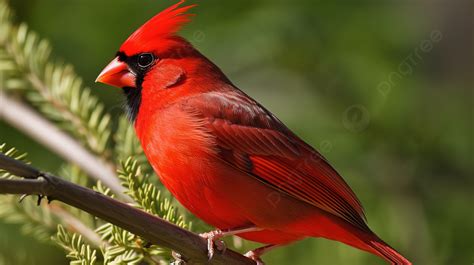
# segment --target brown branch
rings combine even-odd
[[[77,185],[36,169],[21,162],[8,157],[0,153],[0,168],[18,176],[28,178],[23,180],[13,179],[0,179],[0,194],[37,194],[46,196],[50,199],[57,200],[80,209],[142,237],[151,243],[172,249],[184,256],[189,264],[243,265],[242,264],[255,265],[255,262],[231,250],[216,253],[210,262],[207,257],[207,242],[199,236],[150,214],[87,188]]]

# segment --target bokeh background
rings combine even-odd
[[[365,207],[370,226],[383,238],[417,264],[470,264],[474,263],[473,108],[473,34],[474,8],[473,1],[426,0],[336,1],[299,0],[295,1],[226,1],[191,1],[200,5],[192,11],[197,14],[181,33],[224,70],[235,84],[269,108],[300,136],[322,152],[345,178],[357,194]],[[120,115],[122,99],[120,91],[94,82],[95,77],[115,53],[122,41],[147,19],[176,1],[160,0],[68,0],[11,0],[18,22],[24,21],[42,36],[50,40],[57,56],[72,64],[97,95],[106,102],[109,111],[116,116]],[[321,239],[308,239],[272,252],[264,258],[270,264],[382,264],[381,260],[341,244]],[[17,226],[0,223],[0,260],[7,264],[67,264],[63,251],[54,245],[42,244],[20,233]],[[29,153],[29,158],[36,166],[53,171],[57,170],[59,158],[0,120],[0,140]],[[244,248],[256,246],[245,243]]]

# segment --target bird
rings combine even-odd
[[[217,241],[225,236],[235,235],[265,245],[245,254],[259,264],[264,264],[261,256],[271,250],[308,237],[323,238],[340,242],[378,256],[391,264],[412,264],[407,259],[377,236],[368,226],[361,202],[342,177],[319,152],[296,135],[271,112],[232,83],[218,67],[201,53],[188,41],[179,35],[180,28],[191,21],[192,14],[187,11],[196,5],[184,5],[181,0],[154,16],[135,31],[122,43],[115,57],[98,76],[96,81],[123,89],[125,97],[125,109],[148,160],[163,184],[183,206],[199,218],[217,229],[200,235],[208,241],[208,254],[211,259],[218,246]]]

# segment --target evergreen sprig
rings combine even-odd
[[[67,257],[71,260],[70,265],[95,265],[97,261],[97,251],[89,245],[85,243],[82,236],[75,233],[71,234],[65,230],[63,226],[59,225],[58,224],[56,236],[52,238],[58,244],[64,248],[67,252]]]
[[[184,219],[183,215],[179,214],[176,208],[172,203],[172,199],[163,196],[161,190],[157,189],[156,184],[150,183],[150,176],[146,174],[142,174],[141,166],[136,160],[131,157],[129,157],[126,161],[122,163],[121,168],[118,172],[122,184],[126,189],[126,193],[134,199],[137,204],[137,207],[142,209],[147,212],[160,217],[181,227],[185,228],[189,228],[189,224]]]
[[[96,232],[100,235],[102,239],[108,243],[102,249],[104,260],[104,264],[121,264],[121,262],[126,262],[126,264],[137,264],[145,259],[145,256],[150,256],[147,254],[148,250],[141,243],[142,241],[139,237],[127,231],[109,223],[107,223],[97,229]]]
[[[106,158],[112,154],[106,149],[111,135],[110,115],[106,113],[104,105],[99,102],[98,98],[92,95],[90,89],[83,86],[82,80],[74,71],[72,65],[51,61],[51,46],[47,40],[42,39],[25,24],[16,26],[11,23],[11,12],[7,4],[3,0],[0,4],[0,75],[3,76],[2,85],[7,91],[20,90],[27,100],[37,107],[42,113],[82,141],[92,151],[97,155]]]

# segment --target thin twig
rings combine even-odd
[[[46,173],[42,173],[32,167],[21,162],[0,154],[0,167],[14,174],[20,172],[22,177],[31,178],[26,180],[6,179],[0,179],[0,194],[38,194],[46,196],[50,199],[58,200],[80,209],[144,238],[151,243],[172,249],[185,257],[189,264],[209,264],[230,265],[255,264],[255,262],[231,250],[227,250],[223,252],[217,251],[211,261],[207,259],[207,244],[206,240],[195,234],[150,214],[87,188],[77,185]],[[38,179],[30,179],[36,177]]]
[[[36,140],[67,160],[78,165],[85,172],[96,179],[101,181],[115,193],[123,199],[131,200],[123,194],[124,189],[120,184],[112,167],[88,151],[67,134],[57,128],[48,121],[24,104],[8,96],[0,90],[0,117],[13,126]]]

